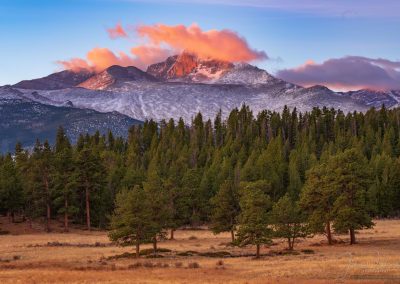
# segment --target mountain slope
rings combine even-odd
[[[71,106],[105,112],[117,111],[130,117],[142,120],[149,119],[159,120],[172,118],[176,119],[183,118],[188,122],[200,111],[207,118],[213,118],[220,109],[223,115],[228,113],[234,108],[246,104],[252,108],[255,114],[262,110],[267,109],[280,111],[285,105],[291,108],[296,108],[301,111],[308,111],[317,106],[341,109],[343,112],[365,111],[371,107],[379,107],[383,104],[390,108],[400,105],[400,91],[379,92],[368,90],[362,90],[355,92],[335,92],[323,86],[317,86],[305,88],[289,83],[274,77],[266,71],[248,64],[234,64],[227,62],[210,59],[199,58],[192,54],[185,52],[179,55],[169,57],[165,61],[149,66],[146,73],[134,67],[112,66],[75,86],[61,89],[48,89],[44,90],[8,87],[9,94],[17,94],[21,97],[44,104],[58,106]]]
[[[15,96],[5,95],[4,90],[0,90],[0,152],[13,151],[17,141],[19,141],[26,147],[32,147],[37,137],[42,140],[47,139],[53,144],[57,128],[61,125],[65,128],[66,132],[72,141],[75,143],[80,134],[89,133],[93,133],[97,130],[104,134],[110,129],[116,136],[127,136],[129,127],[133,125],[141,122],[116,112],[108,113],[101,113],[93,110],[68,107],[59,107],[47,105],[32,101],[19,93],[15,93]]]
[[[54,73],[45,77],[37,79],[29,80],[24,80],[12,86],[18,88],[24,89],[45,90],[51,90],[67,88],[75,86],[83,82],[93,75],[91,72],[83,70],[79,72],[76,72],[68,70],[65,70],[60,72]]]
[[[76,86],[88,89],[98,90],[102,90],[107,88],[111,86],[115,87],[125,82],[131,81],[138,82],[154,82],[158,80],[151,75],[133,66],[125,67],[114,65],[110,67],[99,73],[94,75],[78,85]]]
[[[157,78],[166,81],[195,82],[211,82],[220,77],[225,72],[234,68],[234,64],[229,62],[212,59],[203,59],[184,51],[182,54],[169,57],[163,62],[151,65],[147,68],[147,72]]]

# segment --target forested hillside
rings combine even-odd
[[[330,230],[349,233],[353,244],[356,230],[373,226],[371,218],[398,216],[400,211],[400,109],[372,109],[365,113],[356,112],[348,114],[332,109],[315,109],[311,112],[303,113],[285,108],[281,113],[264,111],[254,117],[250,109],[244,105],[241,109],[234,109],[225,121],[219,114],[214,121],[204,121],[200,112],[191,122],[170,120],[158,123],[151,121],[131,127],[127,140],[109,135],[81,135],[76,145],[71,145],[62,128],[59,129],[54,147],[45,141],[38,141],[32,153],[27,153],[19,143],[14,153],[0,157],[0,211],[12,218],[29,220],[43,218],[50,232],[50,219],[63,220],[66,232],[70,223],[113,229],[110,235],[114,240],[126,242],[129,234],[131,244],[146,242],[154,237],[183,226],[209,225],[215,232],[232,231],[232,239],[242,244],[264,244],[272,233],[288,239],[288,247],[293,247],[292,239],[316,232],[326,232],[331,243]],[[137,231],[132,231],[134,226],[142,226],[145,233],[139,236]]]

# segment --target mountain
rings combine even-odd
[[[68,76],[57,73],[41,79],[29,81],[31,85],[23,84],[24,88],[19,84],[13,86],[3,87],[9,96],[18,96],[41,104],[61,107],[65,106],[82,109],[89,109],[104,113],[116,111],[120,113],[139,120],[152,119],[158,120],[172,118],[177,119],[181,117],[189,122],[198,112],[202,112],[205,119],[212,118],[221,110],[223,115],[227,115],[233,108],[246,104],[257,114],[261,110],[267,109],[280,111],[285,105],[291,108],[296,108],[301,111],[310,111],[314,107],[331,107],[339,109],[345,112],[360,111],[365,111],[372,107],[380,107],[384,103],[388,108],[400,106],[400,91],[393,91],[381,92],[370,90],[361,90],[353,92],[335,92],[323,86],[316,86],[305,88],[276,78],[264,70],[245,63],[233,63],[207,58],[201,58],[187,52],[169,57],[165,61],[149,66],[146,72],[134,67],[112,66],[97,74],[77,73],[75,78],[70,71],[65,71]],[[39,89],[36,84],[44,80],[50,87]],[[58,78],[58,88],[50,84],[48,78]]]
[[[362,90],[346,92],[342,94],[351,98],[355,101],[357,101],[368,106],[375,107],[379,107],[383,105],[387,107],[394,107],[400,105],[400,90],[380,91],[373,90],[367,89],[362,89]]]
[[[116,86],[121,84],[125,82],[135,81],[136,82],[154,82],[158,80],[151,75],[133,66],[125,67],[114,65],[101,72],[92,76],[83,82],[78,85],[78,87],[82,87],[88,89],[101,90],[111,86]]]
[[[14,150],[16,142],[19,141],[26,147],[31,148],[34,144],[37,137],[43,142],[46,138],[53,144],[57,128],[61,125],[64,127],[71,141],[76,142],[80,134],[89,133],[93,133],[98,130],[104,135],[109,129],[117,136],[127,136],[129,128],[133,125],[141,122],[121,114],[117,112],[103,113],[88,109],[82,109],[70,107],[57,107],[52,105],[44,104],[34,101],[23,95],[23,93],[10,87],[0,87],[0,153]]]
[[[14,85],[13,87],[18,88],[24,89],[45,90],[53,90],[66,88],[75,86],[83,82],[93,75],[93,73],[88,71],[83,70],[78,72],[67,70],[65,70],[60,72],[54,73],[45,77],[37,79],[29,80],[24,80]]]
[[[169,57],[163,62],[151,65],[148,67],[146,72],[161,80],[168,81],[193,82],[212,82],[220,77],[224,73],[234,68],[234,64],[229,62],[212,59],[202,59],[193,54],[184,51],[182,54]]]

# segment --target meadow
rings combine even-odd
[[[262,258],[258,260],[254,259],[254,247],[239,248],[230,246],[230,233],[215,235],[205,228],[198,230],[176,230],[174,240],[164,240],[159,243],[160,255],[157,259],[150,255],[150,245],[144,245],[141,249],[144,255],[138,260],[133,257],[134,247],[119,247],[110,242],[106,231],[95,231],[89,232],[75,227],[68,233],[62,233],[62,226],[53,225],[54,231],[46,234],[38,223],[31,228],[25,223],[10,224],[6,218],[0,218],[0,226],[7,234],[0,235],[0,283],[367,283],[400,283],[400,220],[375,220],[376,225],[373,229],[363,230],[357,234],[358,244],[348,245],[348,235],[335,235],[336,244],[328,247],[325,237],[320,235],[297,241],[293,253],[286,250],[286,241],[274,238],[272,246],[261,247]]]

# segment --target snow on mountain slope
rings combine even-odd
[[[221,108],[223,115],[227,115],[233,108],[239,107],[243,104],[249,105],[256,113],[264,109],[280,110],[286,105],[292,108],[296,107],[302,111],[309,110],[316,106],[340,107],[343,111],[366,110],[366,106],[353,100],[349,97],[339,95],[331,91],[329,94],[293,86],[289,88],[286,82],[281,81],[275,84],[267,85],[215,84],[202,84],[175,82],[125,82],[123,85],[105,90],[90,90],[82,88],[72,88],[60,90],[37,91],[42,96],[54,101],[63,102],[70,101],[75,107],[92,109],[103,112],[117,111],[136,119],[143,120],[152,118],[157,120],[182,117],[189,122],[200,110],[205,118],[213,118]],[[19,90],[30,94],[32,90]]]
[[[98,130],[102,134],[106,134],[109,129],[117,136],[127,136],[129,128],[134,124],[143,123],[117,112],[102,113],[88,109],[81,109],[70,107],[57,107],[52,105],[44,104],[17,96],[6,95],[0,87],[0,153],[4,153],[9,151],[13,151],[16,143],[21,142],[25,148],[32,148],[37,137],[43,142],[47,138],[52,145],[55,139],[57,128],[62,125],[72,142],[76,142],[80,134],[89,133],[93,133]]]
[[[244,63],[234,64],[234,67],[222,73],[217,79],[212,81],[212,83],[227,84],[245,84],[249,85],[264,84],[276,84],[284,81],[282,81],[274,77],[264,70],[258,68],[249,64]],[[288,83],[288,89],[294,86]]]
[[[140,120],[151,119],[159,120],[173,118],[177,119],[181,117],[189,122],[200,110],[206,118],[213,118],[221,108],[223,115],[228,114],[234,107],[239,107],[243,104],[249,105],[255,113],[265,109],[275,110],[279,111],[286,105],[291,108],[296,108],[301,111],[307,111],[315,107],[331,107],[339,109],[345,112],[360,111],[365,111],[371,107],[379,107],[384,103],[388,108],[399,106],[400,98],[400,91],[380,92],[368,90],[362,90],[354,92],[335,92],[323,86],[316,86],[305,88],[289,83],[274,77],[266,71],[251,65],[242,63],[236,64],[210,59],[202,59],[185,52],[180,55],[172,56],[162,62],[149,66],[146,73],[134,67],[113,66],[98,74],[93,75],[76,86],[58,89],[50,89],[3,87],[3,93],[49,105],[60,106],[68,106],[105,112],[117,111],[121,113]],[[70,84],[69,78],[66,85]]]
[[[388,107],[392,107],[398,104],[400,100],[400,97],[398,97],[396,91],[378,91],[366,89],[362,89],[364,90],[353,91],[342,93],[345,95],[350,97],[354,100],[362,103],[368,106],[380,107],[384,105]]]

